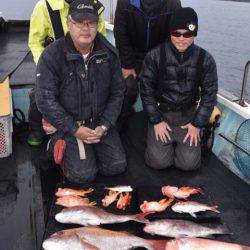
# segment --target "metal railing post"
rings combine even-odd
[[[239,102],[239,106],[240,104],[242,107],[246,107],[248,105],[245,102],[246,89],[248,74],[250,63],[250,62],[249,60],[246,64],[244,72],[243,80],[242,85],[241,94]]]
[[[110,24],[114,24],[114,20],[113,9],[113,0],[110,0]]]

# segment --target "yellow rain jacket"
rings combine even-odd
[[[50,19],[45,0],[39,0],[34,9],[30,21],[29,42],[29,46],[34,58],[36,65],[40,56],[44,49],[44,45],[46,37],[54,37],[52,26],[50,22]],[[59,10],[64,33],[65,34],[67,33],[68,29],[66,24],[69,5],[65,0],[48,0],[49,5],[51,6],[52,10]],[[106,34],[104,18],[101,14],[98,25],[97,30],[105,36]]]

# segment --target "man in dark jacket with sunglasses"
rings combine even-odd
[[[126,124],[129,116],[131,115],[133,110],[132,107],[136,100],[138,95],[138,88],[137,77],[140,72],[143,60],[148,51],[170,38],[169,23],[172,12],[176,9],[181,7],[180,0],[118,0],[115,16],[114,25],[114,33],[117,49],[118,47],[121,62],[123,77],[125,80],[126,88],[123,107],[119,121],[122,128],[126,128]]]
[[[151,167],[157,169],[162,169],[173,165],[177,168],[184,170],[192,170],[200,167],[201,159],[200,134],[200,129],[207,124],[216,101],[216,97],[218,86],[216,64],[213,58],[208,52],[194,44],[194,39],[197,34],[198,28],[198,18],[196,12],[191,8],[181,8],[174,13],[170,23],[171,41],[163,44],[150,51],[145,58],[140,77],[141,93],[144,108],[148,115],[149,119],[147,146],[145,154],[145,162]],[[196,105],[200,98],[199,106]]]

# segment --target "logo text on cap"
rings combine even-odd
[[[90,5],[80,4],[77,6],[77,9],[89,9],[93,10],[94,8],[94,7]]]

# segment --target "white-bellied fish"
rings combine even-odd
[[[114,187],[105,187],[105,189],[110,190],[112,191],[121,193],[122,192],[132,192],[133,190],[134,189],[130,186],[116,186]]]
[[[64,234],[63,232],[59,232],[54,234],[44,241],[42,246],[44,250],[100,250],[100,248],[98,248],[88,243],[89,242],[84,241],[84,239],[79,237],[77,234],[72,231],[72,233],[70,234]]]
[[[159,220],[151,222],[147,224],[146,225],[143,230],[147,233],[149,233],[153,235],[159,235],[163,236],[176,238],[185,237],[206,237],[215,234],[230,234],[230,233],[227,228],[223,227],[224,226],[219,226],[215,228],[212,228],[200,225],[190,221],[181,220],[165,219],[161,219],[163,220]]]
[[[196,213],[203,211],[208,211],[206,210],[212,211],[217,213],[221,213],[217,210],[218,206],[211,206],[204,204],[192,201],[187,201],[185,202],[178,202],[173,205],[172,208],[173,211],[179,213],[188,213],[192,216],[196,218]]]
[[[103,224],[107,224],[120,223],[130,221],[136,221],[142,223],[146,223],[150,222],[144,217],[153,212],[136,214],[134,215],[118,215],[107,212],[104,210],[100,208],[91,206],[75,206],[77,207],[66,208],[57,214],[56,214],[55,218],[58,222],[62,223],[77,224],[86,226],[90,226],[90,225],[94,226]]]
[[[79,228],[71,229],[62,231],[57,233],[66,236],[77,235],[81,239],[90,244],[102,250],[126,250],[133,249],[139,247],[143,247],[150,250],[164,250],[167,242],[166,240],[150,240],[141,238],[127,232],[121,232],[108,230],[97,227],[81,227]],[[73,250],[79,250],[74,248],[69,248]]]

